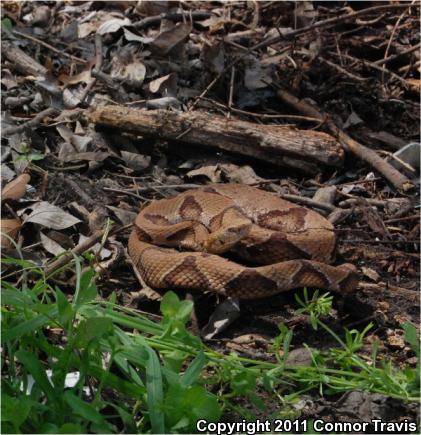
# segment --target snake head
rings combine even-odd
[[[228,251],[233,248],[236,244],[246,236],[250,230],[251,224],[245,224],[243,223],[238,225],[227,227],[222,228],[212,233],[211,232],[205,241],[204,239],[203,245],[204,251],[210,253],[215,254],[219,254],[224,253]]]

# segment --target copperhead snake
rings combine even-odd
[[[355,266],[347,263],[336,267],[329,264],[334,261],[336,240],[332,223],[316,212],[289,202],[257,188],[238,184],[215,184],[183,192],[172,198],[153,201],[139,211],[129,241],[129,254],[145,282],[153,288],[164,289],[179,288],[214,292],[227,296],[243,299],[256,299],[292,289],[306,286],[335,291],[350,292],[355,289],[358,280]],[[225,257],[227,254],[255,267],[246,266]]]

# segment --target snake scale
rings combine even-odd
[[[352,292],[358,283],[356,268],[351,263],[332,267],[335,255],[336,238],[332,224],[320,214],[277,197],[272,194],[250,186],[237,184],[215,184],[183,192],[172,198],[153,201],[139,211],[129,241],[129,254],[144,280],[149,286],[159,289],[173,289],[177,288],[215,292],[226,296],[247,299],[261,298],[292,289],[309,286],[333,291]]]

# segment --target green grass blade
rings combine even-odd
[[[56,390],[54,388],[50,382],[45,371],[40,362],[37,356],[27,351],[18,350],[15,355],[19,362],[23,364],[26,369],[32,376],[37,385],[41,388],[53,405],[59,401],[59,392]]]
[[[146,364],[146,377],[147,399],[150,420],[152,428],[152,433],[159,434],[165,433],[165,423],[163,409],[163,388],[161,368],[159,360],[154,350],[147,346],[145,348],[148,353],[149,357]]]
[[[17,339],[26,334],[30,334],[46,324],[51,321],[52,318],[56,318],[58,314],[58,310],[57,307],[52,306],[47,312],[46,314],[38,315],[33,318],[19,324],[18,325],[7,330],[2,330],[1,342],[2,344],[9,341]]]
[[[200,375],[202,370],[206,363],[206,358],[203,352],[200,352],[197,356],[193,361],[185,372],[181,382],[182,386],[186,388],[196,382]]]

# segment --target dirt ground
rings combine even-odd
[[[141,285],[127,256],[127,241],[132,221],[143,203],[177,194],[188,184],[238,182],[257,186],[278,195],[293,195],[311,199],[324,187],[334,191],[329,210],[315,209],[330,217],[336,212],[337,264],[352,263],[358,268],[361,283],[352,295],[335,294],[333,315],[325,320],[338,335],[346,328],[361,329],[373,322],[362,353],[370,356],[371,343],[380,341],[378,358],[416,367],[416,357],[404,340],[401,325],[406,322],[419,326],[419,164],[392,156],[405,145],[419,142],[419,3],[410,7],[401,2],[174,2],[106,2],[2,2],[2,186],[27,173],[31,179],[20,179],[3,205],[2,219],[17,220],[9,233],[20,245],[26,258],[44,265],[65,249],[73,249],[112,220],[118,232],[108,237],[104,251],[94,261],[99,273],[98,286],[104,298],[116,291],[120,303],[153,314],[159,314],[159,293]],[[324,131],[336,139],[331,124],[385,161],[407,181],[400,186],[367,157],[336,141],[339,150],[345,149],[343,161],[338,166],[311,161],[308,167],[275,164],[271,159],[228,151],[215,144],[196,144],[171,137],[164,124],[148,134],[92,123],[91,113],[103,105],[122,105],[132,109],[199,111],[261,125],[279,125],[313,132]],[[209,345],[222,352],[234,351],[251,358],[272,359],[270,341],[278,335],[280,322],[295,330],[292,345],[297,358],[307,358],[302,344],[321,350],[335,345],[333,338],[320,331],[314,332],[307,316],[297,313],[296,290],[253,302],[242,301],[240,313],[230,326],[207,341]],[[291,412],[308,419],[322,418],[334,421],[365,421],[378,417],[391,422],[418,419],[418,407],[376,394],[357,391],[335,396],[304,395]],[[195,317],[191,331],[201,332],[221,299],[211,293],[178,294],[195,299]],[[323,113],[322,121],[286,103],[281,93],[286,91]],[[57,284],[71,295],[75,276],[70,269],[57,278]],[[355,13],[356,17],[312,28],[313,23]],[[36,205],[44,209],[47,220],[28,219]],[[358,15],[359,11],[378,6],[386,8]],[[13,253],[13,247],[5,245],[2,253]],[[258,45],[273,38],[273,43]]]

